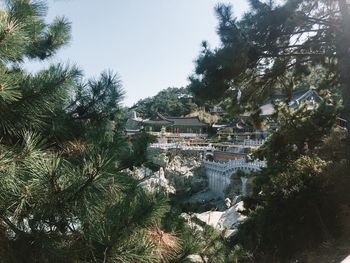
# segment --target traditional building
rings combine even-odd
[[[251,112],[247,112],[241,115],[239,119],[230,123],[214,124],[213,127],[216,131],[217,135],[222,139],[226,137],[226,141],[231,141],[246,144],[258,144],[270,134],[270,132],[276,128],[276,124],[273,120],[272,116],[275,112],[275,104],[280,101],[288,101],[286,95],[277,95],[267,100],[266,100],[260,108],[260,116],[267,121],[267,126],[262,130],[256,130],[251,123],[250,117],[252,113]],[[288,104],[291,109],[296,109],[305,104],[309,110],[313,110],[322,100],[315,90],[310,88],[311,89],[303,89],[292,92]]]
[[[145,131],[152,132],[160,132],[163,126],[165,128],[166,132],[170,133],[181,134],[206,134],[208,126],[207,124],[200,121],[198,117],[166,117],[158,113],[155,116],[147,120],[143,120],[142,123]]]
[[[310,88],[308,89],[302,89],[292,92],[291,96],[290,96],[288,104],[290,108],[294,109],[298,109],[301,105],[306,104],[308,109],[311,110],[315,109],[315,108],[322,100],[322,99],[317,93],[314,89]],[[265,101],[265,102],[260,108],[260,116],[265,117],[269,117],[273,115],[275,111],[275,104],[280,101],[284,101],[284,102],[288,101],[288,97],[285,95],[277,95],[273,97]],[[246,117],[250,116],[251,113],[246,113],[242,116]]]
[[[143,120],[142,118],[138,117],[136,111],[131,111],[127,113],[125,117],[127,121],[126,120],[125,129],[127,135],[132,137],[132,136],[136,135],[143,130],[142,122]]]
[[[167,137],[180,137],[185,138],[206,137],[209,125],[203,122],[197,117],[166,117],[158,113],[151,118],[147,119],[142,119],[137,116],[136,112],[133,112],[132,117],[128,119],[127,123],[126,128],[127,133],[136,133],[142,130],[152,133],[156,135],[161,132],[163,133],[165,132]]]

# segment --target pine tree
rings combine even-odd
[[[169,208],[167,201],[161,194],[148,194],[138,187],[138,182],[123,172],[122,156],[127,150],[122,128],[120,101],[123,97],[123,90],[118,76],[110,72],[101,73],[100,78],[84,81],[80,70],[74,66],[53,65],[35,74],[28,74],[22,68],[22,63],[26,60],[40,59],[44,60],[52,56],[70,40],[70,23],[64,18],[57,18],[50,24],[45,23],[44,18],[48,7],[42,1],[9,0],[0,12],[0,209],[0,262],[165,262],[173,257],[180,249],[178,238],[174,234],[161,231],[161,220]]]
[[[265,158],[268,166],[254,175],[254,182],[252,195],[244,199],[245,213],[249,218],[240,226],[235,240],[249,251],[253,251],[256,262],[286,262],[296,253],[310,249],[322,242],[326,242],[338,236],[340,204],[348,202],[347,198],[337,196],[333,182],[344,176],[337,167],[340,163],[330,159],[325,154],[321,155],[319,150],[323,148],[324,140],[332,130],[336,113],[334,106],[323,103],[315,112],[310,112],[303,106],[296,110],[292,110],[285,104],[278,105],[277,112],[278,130],[270,136],[266,144],[254,153],[256,158]],[[333,168],[338,172],[332,172]]]
[[[242,91],[240,104],[244,106],[248,103],[259,103],[277,91],[281,91],[290,96],[292,90],[305,84],[305,78],[315,70],[321,68],[326,72],[321,76],[314,74],[320,80],[316,88],[320,89],[337,90],[342,96],[344,107],[343,116],[350,121],[350,81],[348,72],[350,71],[350,56],[349,52],[350,44],[349,34],[350,16],[349,6],[345,0],[332,1],[328,0],[317,1],[311,0],[287,0],[278,4],[274,1],[268,1],[250,0],[251,9],[239,20],[233,18],[231,5],[218,5],[216,9],[219,21],[218,32],[222,44],[214,50],[209,48],[207,42],[203,43],[203,50],[196,63],[196,70],[194,75],[190,77],[191,83],[191,90],[196,94],[207,99],[221,99],[228,96],[233,97],[233,104],[239,106],[235,99],[238,88]]]
[[[190,77],[191,83],[190,88],[196,95],[208,100],[227,100],[239,111],[244,111],[249,107],[255,109],[267,98],[279,93],[287,94],[287,106],[294,89],[314,84],[320,93],[331,94],[343,103],[341,115],[349,121],[350,117],[350,63],[350,20],[349,6],[346,0],[329,1],[300,0],[270,1],[250,0],[251,9],[239,20],[233,18],[231,7],[226,5],[219,5],[216,9],[219,21],[218,32],[222,44],[217,49],[210,49],[207,43],[203,42],[203,50],[196,63],[196,73]],[[329,97],[325,96],[324,104],[320,105],[316,111],[311,112],[302,107],[295,111],[285,105],[277,108],[276,120],[279,128],[256,154],[261,158],[266,158],[268,167],[255,175],[253,195],[245,199],[246,214],[250,217],[239,228],[236,241],[254,254],[256,262],[287,262],[293,254],[309,248],[334,236],[338,226],[339,204],[348,203],[347,197],[336,194],[334,181],[340,180],[345,186],[349,184],[342,177],[347,176],[348,166],[342,161],[334,161],[333,153],[320,155],[319,148],[323,147],[325,137],[331,131],[336,114],[332,105],[326,105]],[[238,102],[237,95],[239,91],[243,94]],[[339,159],[344,159],[344,155],[341,151]],[[349,152],[349,143],[344,148]]]

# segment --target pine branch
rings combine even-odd
[[[270,58],[287,57],[303,57],[307,56],[312,57],[323,57],[327,55],[324,53],[298,53],[280,54],[273,54],[263,53],[259,55],[263,56],[261,57]]]
[[[301,16],[300,18],[310,22],[319,24],[324,25],[326,25],[334,28],[338,28],[340,25],[340,23],[333,22],[333,23],[328,20],[320,18],[313,17],[307,16]]]
[[[90,185],[91,185],[98,174],[98,173],[96,170],[95,174],[89,176],[89,178],[74,192],[67,200],[67,202],[70,202],[74,200]]]

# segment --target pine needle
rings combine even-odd
[[[156,252],[158,259],[159,257],[160,262],[169,262],[169,260],[175,258],[176,254],[180,252],[181,248],[180,242],[178,238],[175,233],[167,233],[161,230],[159,226],[150,229],[146,231],[146,234],[150,240],[156,247]]]

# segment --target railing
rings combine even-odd
[[[236,170],[240,169],[244,171],[260,170],[261,168],[266,167],[266,162],[264,161],[258,161],[258,160],[251,162],[246,162],[245,159],[240,159],[236,160],[231,160],[227,162],[222,163],[222,162],[209,161],[205,160],[202,161],[206,169],[215,170],[213,171],[219,172],[224,174],[225,173],[232,170]]]
[[[179,142],[181,143],[156,143],[150,144],[149,148],[153,148],[168,149],[176,149],[185,150],[204,151],[214,151],[215,149],[214,147],[210,146],[192,146],[185,143]]]
[[[244,148],[257,147],[258,147],[264,144],[266,142],[263,140],[249,140],[251,141],[246,140],[248,141],[232,144],[227,145],[221,144],[201,143],[195,144],[197,143],[191,143],[191,146],[190,144],[185,142],[169,143],[154,143],[149,146],[151,148],[174,149],[174,148],[179,149],[184,149],[188,150],[190,149],[208,151],[219,151],[235,153],[242,153],[244,152]]]
[[[242,144],[244,145],[251,146],[260,146],[264,144],[265,142],[265,140],[261,139],[263,140],[257,140],[245,139]]]
[[[158,132],[147,132],[150,134],[159,137],[163,136],[167,137],[178,138],[204,138],[204,139],[208,137],[208,134],[204,133],[200,134],[194,133],[176,133],[164,132],[166,133]]]

